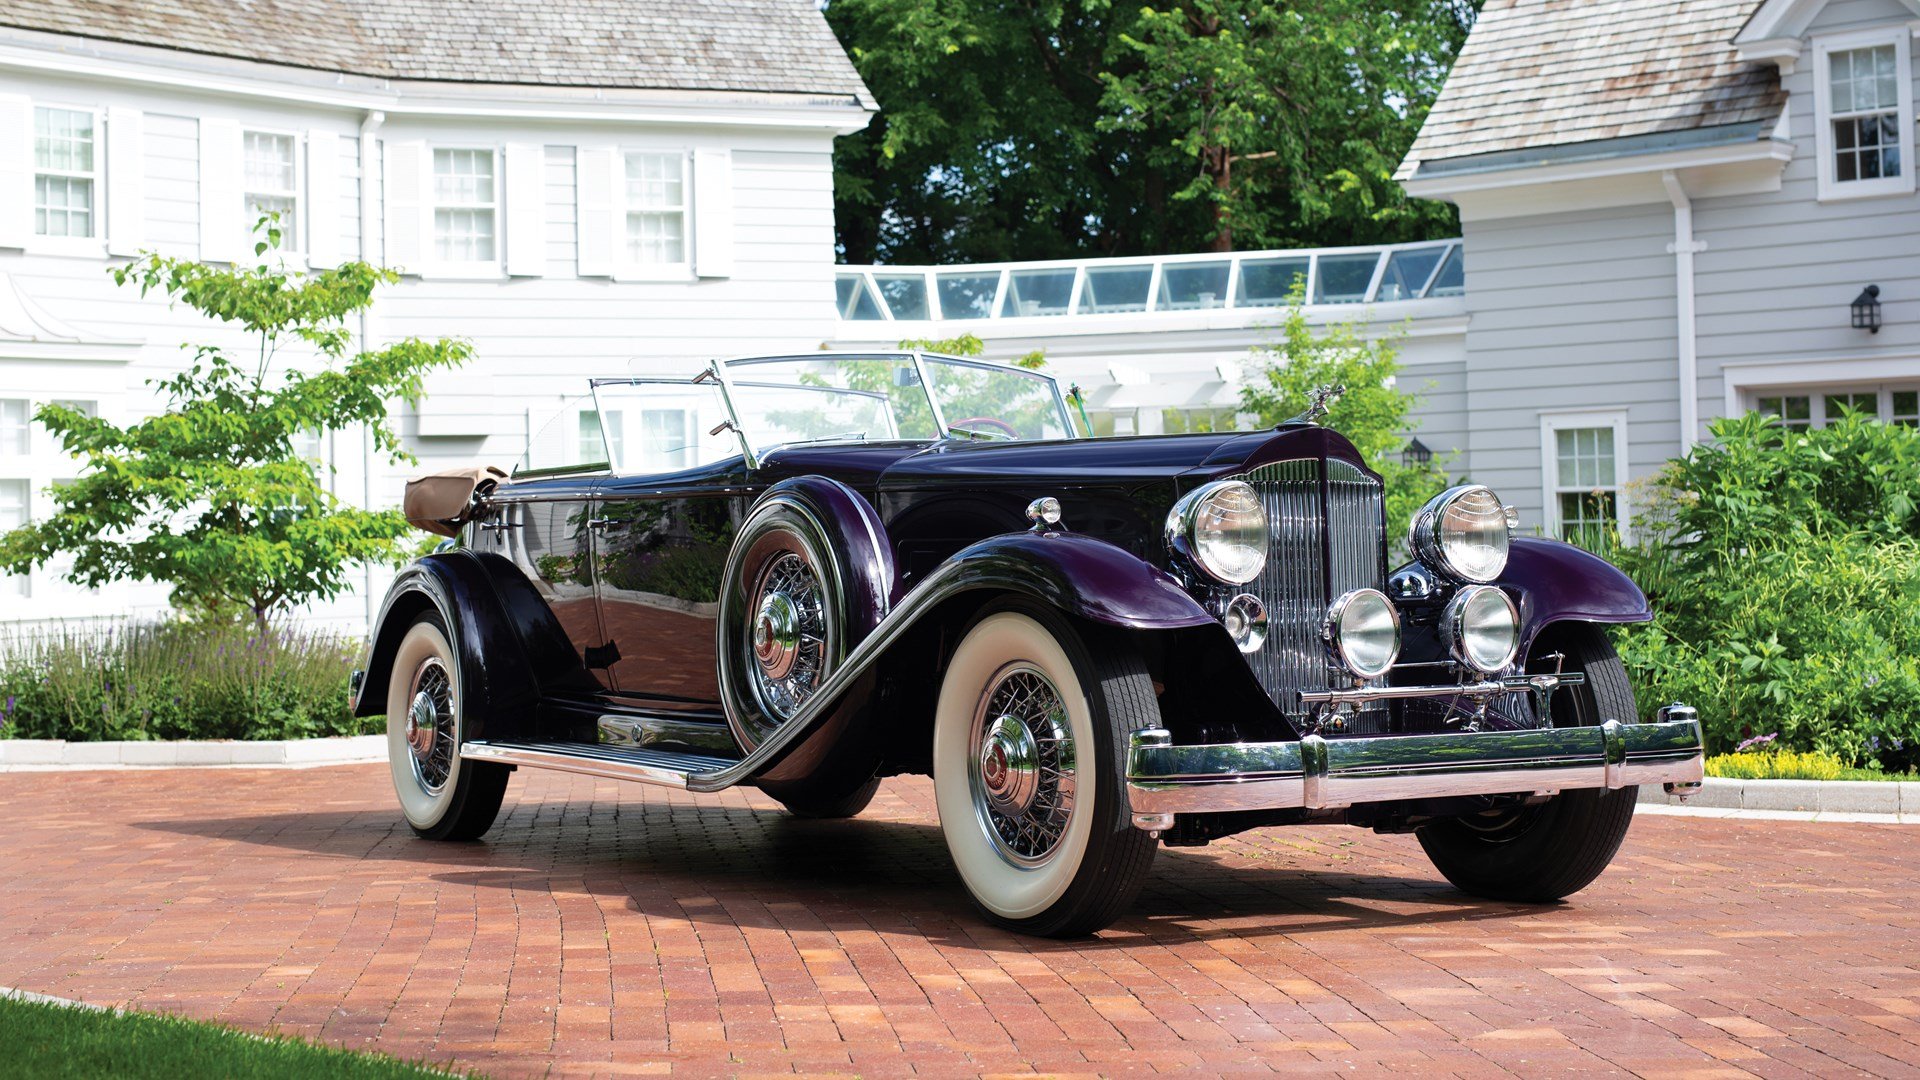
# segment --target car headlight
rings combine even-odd
[[[1410,540],[1415,555],[1432,570],[1457,581],[1484,583],[1494,580],[1504,570],[1508,556],[1511,527],[1507,512],[1491,489],[1480,485],[1461,485],[1449,489],[1429,501],[1413,518]]]
[[[1363,587],[1344,594],[1329,607],[1323,626],[1323,636],[1338,662],[1354,675],[1364,679],[1371,679],[1387,673],[1397,658],[1400,646],[1400,625],[1398,613],[1389,599],[1378,590]]]
[[[1167,533],[1169,544],[1185,554],[1207,574],[1228,584],[1245,584],[1257,577],[1265,564],[1269,539],[1267,518],[1257,494],[1248,484],[1238,481],[1216,481],[1201,486],[1178,501],[1168,516]]]
[[[1519,644],[1519,616],[1516,606],[1503,590],[1492,586],[1476,585],[1461,588],[1444,608],[1439,627],[1442,643],[1458,662],[1486,674],[1502,671],[1513,663]]]

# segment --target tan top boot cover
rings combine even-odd
[[[443,536],[454,537],[470,514],[475,496],[490,492],[507,474],[495,466],[452,468],[424,476],[408,482],[405,489],[403,512],[408,522],[418,528]]]

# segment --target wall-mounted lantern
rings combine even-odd
[[[1851,305],[1851,323],[1854,328],[1866,329],[1871,333],[1877,333],[1881,326],[1881,304],[1879,300],[1880,288],[1876,285],[1870,284],[1865,287]]]
[[[1425,468],[1432,460],[1434,452],[1417,438],[1411,438],[1403,451],[1402,456],[1403,464],[1410,468]]]

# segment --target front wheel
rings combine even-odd
[[[1616,790],[1581,789],[1562,792],[1541,805],[1495,811],[1435,822],[1418,828],[1417,836],[1433,863],[1452,884],[1470,894],[1496,900],[1540,903],[1557,901],[1589,885],[1607,867],[1625,837],[1634,815],[1637,787]],[[1536,646],[1530,669],[1555,650],[1564,654],[1564,671],[1585,673],[1587,684],[1560,690],[1553,699],[1552,726],[1596,726],[1610,719],[1632,724],[1637,718],[1636,702],[1621,661],[1600,626],[1573,623]]]
[[[1053,614],[1003,610],[987,614],[970,628],[946,668],[938,700],[932,754],[936,804],[945,840],[958,872],[975,903],[996,923],[1023,933],[1062,937],[1093,933],[1120,917],[1139,891],[1158,845],[1132,825],[1123,784],[1128,733],[1160,724],[1150,676],[1137,655],[1124,647],[1101,648],[1097,661],[1072,626]]]
[[[457,664],[445,626],[436,612],[421,613],[401,639],[392,664],[387,708],[390,772],[404,815],[416,834],[434,840],[468,840],[478,838],[491,826],[503,801],[509,770],[500,764],[468,761],[460,756],[462,704]]]

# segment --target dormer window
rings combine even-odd
[[[1815,47],[1816,140],[1819,146],[1819,198],[1827,199],[1912,193],[1915,189],[1911,149],[1914,124],[1909,31],[1903,26],[1819,39]]]

